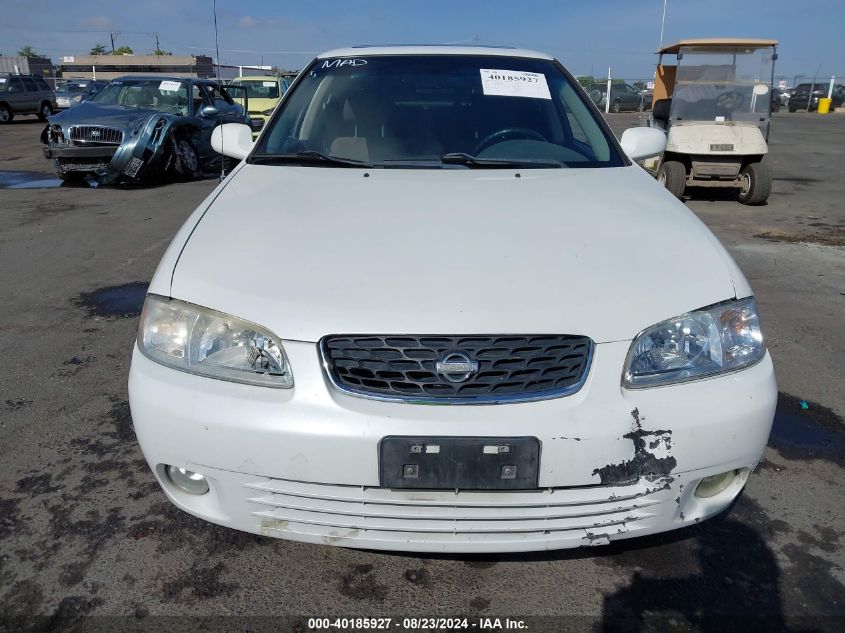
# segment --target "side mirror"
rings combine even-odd
[[[200,111],[200,115],[206,117],[211,117],[215,116],[219,114],[218,108],[212,105],[207,105],[202,107]]]
[[[603,97],[602,92],[596,89],[592,89],[588,94],[589,97],[594,104],[598,105],[602,98]]]
[[[667,138],[665,132],[657,128],[643,127],[625,129],[620,142],[623,150],[629,158],[635,162],[658,156],[665,150]]]
[[[212,131],[211,142],[212,148],[218,153],[236,159],[241,160],[248,156],[254,147],[254,143],[252,139],[252,129],[247,125],[239,123],[228,123],[218,126]]]

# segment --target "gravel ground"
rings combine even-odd
[[[128,366],[143,289],[174,232],[214,185],[214,180],[151,187],[115,188],[51,188],[50,165],[39,156],[40,123],[22,118],[0,128],[0,541],[0,631],[93,630],[308,630],[306,616],[448,616],[528,618],[529,630],[741,630],[840,631],[845,629],[845,564],[843,548],[845,493],[841,484],[845,462],[845,338],[842,329],[845,300],[845,184],[842,179],[845,115],[783,114],[774,116],[770,158],[776,181],[769,205],[755,208],[739,205],[721,190],[695,190],[687,203],[730,249],[755,289],[782,391],[775,427],[764,461],[729,514],[678,532],[583,550],[508,556],[409,556],[290,543],[235,532],[196,520],[171,506],[159,490],[136,444],[125,391]],[[610,115],[615,132],[637,123],[638,114]]]

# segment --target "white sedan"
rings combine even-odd
[[[132,415],[142,451],[170,501],[193,515],[231,528],[287,539],[362,548],[416,551],[497,552],[579,547],[679,528],[723,512],[739,494],[767,443],[776,404],[776,383],[750,286],[728,253],[696,217],[634,162],[661,153],[666,137],[657,129],[628,129],[618,144],[591,101],[560,63],[543,53],[499,48],[431,47],[353,48],[328,52],[312,61],[291,87],[254,145],[249,127],[230,123],[215,130],[215,149],[242,161],[195,211],[172,241],[152,281],[141,319],[129,380]]]

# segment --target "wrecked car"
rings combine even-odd
[[[53,161],[58,175],[65,180],[80,180],[90,175],[102,184],[135,182],[169,174],[190,178],[201,176],[203,169],[220,160],[220,156],[211,149],[210,139],[213,128],[221,122],[249,123],[244,106],[235,103],[228,90],[220,87],[215,81],[177,77],[151,77],[127,76],[113,80],[88,100],[49,118],[41,137],[43,155]]]
[[[188,513],[223,526],[278,538],[359,548],[441,552],[505,552],[580,547],[680,528],[725,511],[739,494],[764,450],[773,420],[777,390],[751,287],[726,250],[696,216],[635,163],[663,152],[663,130],[633,127],[617,141],[587,94],[557,60],[542,53],[497,47],[424,47],[346,48],[322,54],[298,76],[255,143],[249,126],[229,123],[215,129],[211,144],[240,163],[186,221],[158,265],[143,308],[129,376],[130,409],[142,452],[168,499]]]

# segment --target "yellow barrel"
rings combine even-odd
[[[819,98],[818,105],[818,114],[825,114],[829,113],[830,107],[832,102],[832,98]]]

